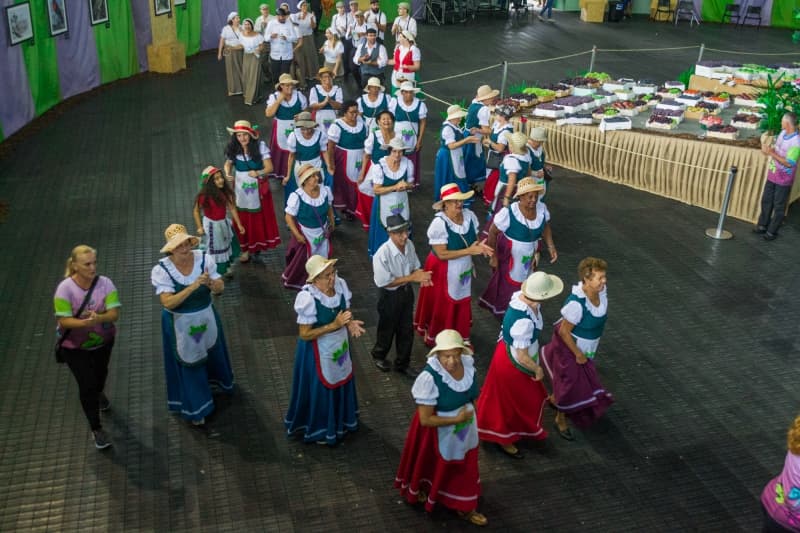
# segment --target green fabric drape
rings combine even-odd
[[[30,6],[34,36],[33,45],[29,42],[21,44],[29,84],[35,108],[35,115],[38,116],[58,103],[61,99],[56,46],[54,38],[50,37],[47,16],[46,0],[30,0]]]
[[[271,6],[274,5],[271,10],[274,11],[283,0],[277,0],[274,2],[271,0],[267,1],[263,0],[238,0],[238,12],[242,21],[246,18],[251,18],[254,22],[260,14],[259,6],[263,3],[266,3]]]
[[[771,19],[771,25],[775,27],[792,28],[798,28],[798,26],[795,22],[793,13],[795,9],[800,8],[800,0],[773,0]]]
[[[186,46],[186,57],[197,54],[200,50],[201,38],[201,24],[202,6],[196,2],[187,1],[187,3],[181,6],[175,6],[174,11],[176,23],[177,37]]]
[[[703,0],[701,11],[701,18],[703,22],[721,22],[725,10],[725,6],[729,3],[729,0]]]
[[[112,0],[108,2],[109,28],[104,23],[93,27],[96,43],[102,83],[107,83],[139,73],[138,59],[131,7],[128,1]]]

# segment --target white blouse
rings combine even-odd
[[[493,220],[494,225],[502,232],[505,232],[510,226],[511,221],[510,218],[512,214],[516,220],[532,230],[536,229],[550,221],[550,214],[545,204],[541,202],[537,202],[537,214],[535,220],[530,220],[525,217],[520,210],[518,202],[514,202],[509,207],[501,209],[495,216]]]
[[[429,226],[427,233],[429,245],[447,244],[448,240],[448,235],[447,228],[456,233],[463,235],[467,234],[471,224],[475,229],[476,233],[480,230],[477,217],[470,209],[463,208],[463,224],[457,224],[440,212],[435,215],[433,220]]]
[[[333,194],[331,190],[328,186],[320,186],[320,195],[316,198],[311,197],[303,190],[299,188],[292,192],[287,200],[287,205],[284,211],[288,214],[295,217],[298,215],[301,201],[309,205],[316,207],[322,206],[326,199],[331,206],[333,202]],[[325,216],[326,218],[328,213],[325,213],[321,215],[324,223]]]
[[[464,370],[464,375],[459,381],[452,377],[442,366],[437,357],[433,356],[428,358],[428,364],[435,372],[441,376],[443,382],[456,392],[465,392],[471,387],[473,382],[475,373],[474,362],[474,357],[467,355],[462,355],[461,360]],[[430,405],[435,406],[439,395],[439,391],[432,375],[426,371],[422,371],[416,379],[411,391],[416,403],[422,405]]]
[[[320,300],[323,305],[330,308],[335,308],[340,303],[340,296],[344,296],[346,302],[345,305],[349,310],[352,295],[345,281],[337,275],[334,282],[334,288],[335,292],[334,296],[328,296],[322,292],[315,286],[311,284],[306,284],[298,294],[295,301],[294,308],[298,316],[297,323],[301,325],[312,325],[316,322],[317,316],[315,298]]]
[[[388,166],[384,157],[375,165],[371,165],[366,178],[371,181],[374,187],[375,185],[382,186],[385,177],[394,180],[400,178],[407,170],[406,182],[414,184],[414,170],[413,163],[405,157],[402,158],[399,167],[397,171],[391,171]]]
[[[193,250],[194,259],[194,263],[192,271],[189,275],[184,275],[177,269],[169,256],[165,257],[161,261],[175,280],[182,285],[189,285],[195,281],[202,273],[200,269],[202,261],[203,252],[199,250]],[[163,293],[176,293],[176,287],[170,277],[161,265],[155,265],[151,271],[151,283],[155,287],[157,296]],[[220,279],[221,275],[217,271],[217,265],[211,255],[205,255],[205,269],[211,279]]]
[[[350,126],[341,119],[337,119],[329,128],[328,133],[328,140],[338,143],[341,137],[341,131],[344,130],[353,134],[359,133],[365,126],[363,119],[359,116],[355,126]]]
[[[334,47],[332,49],[327,39],[323,48],[323,53],[326,64],[327,63],[335,64],[338,58],[343,55],[344,51],[343,45],[341,41],[337,41]]]

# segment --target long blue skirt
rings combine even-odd
[[[172,314],[166,310],[162,310],[162,341],[167,388],[168,410],[179,413],[185,420],[200,420],[213,412],[214,406],[210,385],[214,384],[229,393],[233,392],[234,378],[221,322],[216,311],[212,306],[218,331],[217,343],[208,351],[208,357],[204,363],[196,366],[185,366],[178,361]]]
[[[438,201],[441,187],[450,183],[457,183],[461,192],[466,192],[471,189],[470,185],[466,179],[461,179],[457,178],[453,169],[450,157],[450,150],[446,147],[442,145],[437,152],[435,163],[434,186],[434,201]],[[468,207],[472,204],[473,199],[465,200],[465,206]]]
[[[474,184],[486,181],[486,168],[484,158],[475,154],[475,144],[468,144],[463,147],[464,153],[464,161],[466,178],[469,184]]]
[[[318,377],[313,342],[297,340],[291,399],[284,422],[288,436],[302,431],[304,442],[323,442],[329,445],[334,445],[348,433],[358,429],[358,400],[353,376],[347,383],[332,389],[325,387]]]
[[[368,237],[368,253],[370,258],[372,258],[382,244],[388,240],[388,234],[380,220],[379,211],[379,196],[375,195],[373,202]]]

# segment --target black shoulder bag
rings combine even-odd
[[[67,328],[56,342],[54,350],[56,362],[61,364],[65,363],[64,352],[65,348],[61,347],[63,343],[67,338],[72,330]],[[86,306],[87,305],[100,276],[95,276],[88,290],[84,299],[75,316],[80,317]]]

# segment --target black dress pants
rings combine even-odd
[[[414,293],[411,285],[407,284],[393,291],[385,289],[379,289],[378,310],[379,316],[376,337],[376,342],[371,352],[372,358],[385,360],[394,340],[396,352],[394,367],[398,369],[404,369],[409,366],[414,337],[413,322]]]
[[[113,346],[113,342],[94,350],[72,349],[64,349],[64,356],[65,362],[75,378],[79,388],[79,395],[82,408],[92,430],[102,429],[99,413],[99,395],[103,392],[108,372],[108,367]]]
[[[761,212],[758,221],[758,226],[765,228],[769,234],[777,234],[785,215],[786,204],[788,200],[792,187],[791,185],[785,186],[776,184],[770,181],[767,181],[764,188],[761,201]]]

